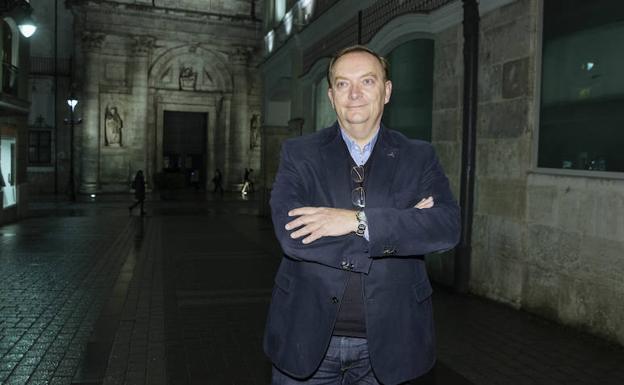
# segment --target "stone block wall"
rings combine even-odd
[[[461,170],[462,99],[463,91],[463,33],[461,25],[456,25],[437,34],[434,39],[434,69],[432,127],[432,141],[440,161],[449,179],[453,193],[458,199]],[[435,281],[449,285],[453,285],[454,265],[454,251],[441,254],[435,254],[427,257],[427,263],[430,274]]]
[[[526,224],[526,175],[531,165],[532,137],[533,130],[532,109],[534,94],[532,90],[534,72],[529,64],[535,62],[536,17],[535,2],[531,0],[519,0],[481,16],[480,31],[478,116],[477,129],[476,192],[473,240],[471,291],[518,306],[522,301],[523,286],[527,260],[525,247],[527,243]]]
[[[580,176],[557,176],[532,171],[532,155],[537,145],[536,76],[539,66],[536,49],[541,36],[536,29],[540,19],[538,0],[518,0],[482,16],[481,25],[475,217],[473,227],[473,247],[471,269],[471,291],[591,332],[624,344],[624,306],[619,299],[624,293],[624,215],[624,180]]]
[[[621,300],[624,293],[624,215],[624,180],[531,174],[528,179],[527,190],[527,232],[529,240],[526,247],[527,267],[522,304],[525,308],[606,337],[624,344],[624,304]]]

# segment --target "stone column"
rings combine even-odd
[[[250,134],[250,126],[248,110],[248,70],[249,52],[247,48],[239,47],[231,54],[230,61],[232,65],[233,91],[231,106],[231,120],[229,140],[228,144],[230,149],[227,163],[229,170],[229,175],[225,177],[228,186],[242,181],[244,170],[247,166],[247,158],[249,146]]]
[[[134,127],[130,128],[133,131],[131,147],[131,175],[140,169],[144,171],[146,181],[148,186],[152,184],[154,170],[151,169],[154,149],[150,144],[153,144],[148,135],[147,125],[148,99],[148,74],[149,56],[154,46],[155,38],[148,36],[134,36],[132,46],[132,107],[134,118]]]
[[[79,191],[82,193],[94,193],[98,191],[99,187],[99,172],[100,138],[99,87],[101,68],[101,51],[105,38],[105,34],[97,33],[85,32],[82,37],[82,46],[84,58],[83,110],[84,119],[82,125],[81,157],[80,162],[81,166]]]
[[[217,139],[216,147],[220,149],[220,152],[217,157],[217,167],[220,168],[223,174],[223,187],[227,190],[231,188],[231,184],[235,183],[231,177],[231,170],[229,162],[230,158],[230,144],[231,118],[230,120],[231,112],[231,98],[228,94],[222,98],[218,112],[219,115],[218,120],[219,121],[218,126],[223,129],[216,135]]]

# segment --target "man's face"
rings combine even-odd
[[[374,135],[380,124],[384,106],[390,99],[392,85],[390,81],[384,81],[384,70],[377,58],[366,52],[351,52],[341,57],[335,62],[331,76],[332,87],[328,91],[328,95],[337,115],[340,126],[346,131],[351,138],[361,145],[368,143]]]

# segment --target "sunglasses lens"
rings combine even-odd
[[[351,169],[351,171],[352,179],[357,183],[362,183],[364,179],[364,170],[362,166],[356,166]]]
[[[366,207],[365,206],[365,192],[363,187],[356,187],[352,192],[352,203],[356,206],[362,208]]]

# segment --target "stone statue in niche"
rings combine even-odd
[[[197,75],[192,66],[186,66],[182,65],[180,68],[179,81],[179,90],[190,90],[194,91],[196,87]]]
[[[250,149],[254,149],[255,148],[259,145],[260,135],[260,115],[258,114],[253,114],[250,121]]]
[[[120,115],[119,115],[117,107],[113,106],[107,106],[105,113],[105,136],[106,146],[115,147],[121,147],[122,143],[122,135],[123,121]]]

